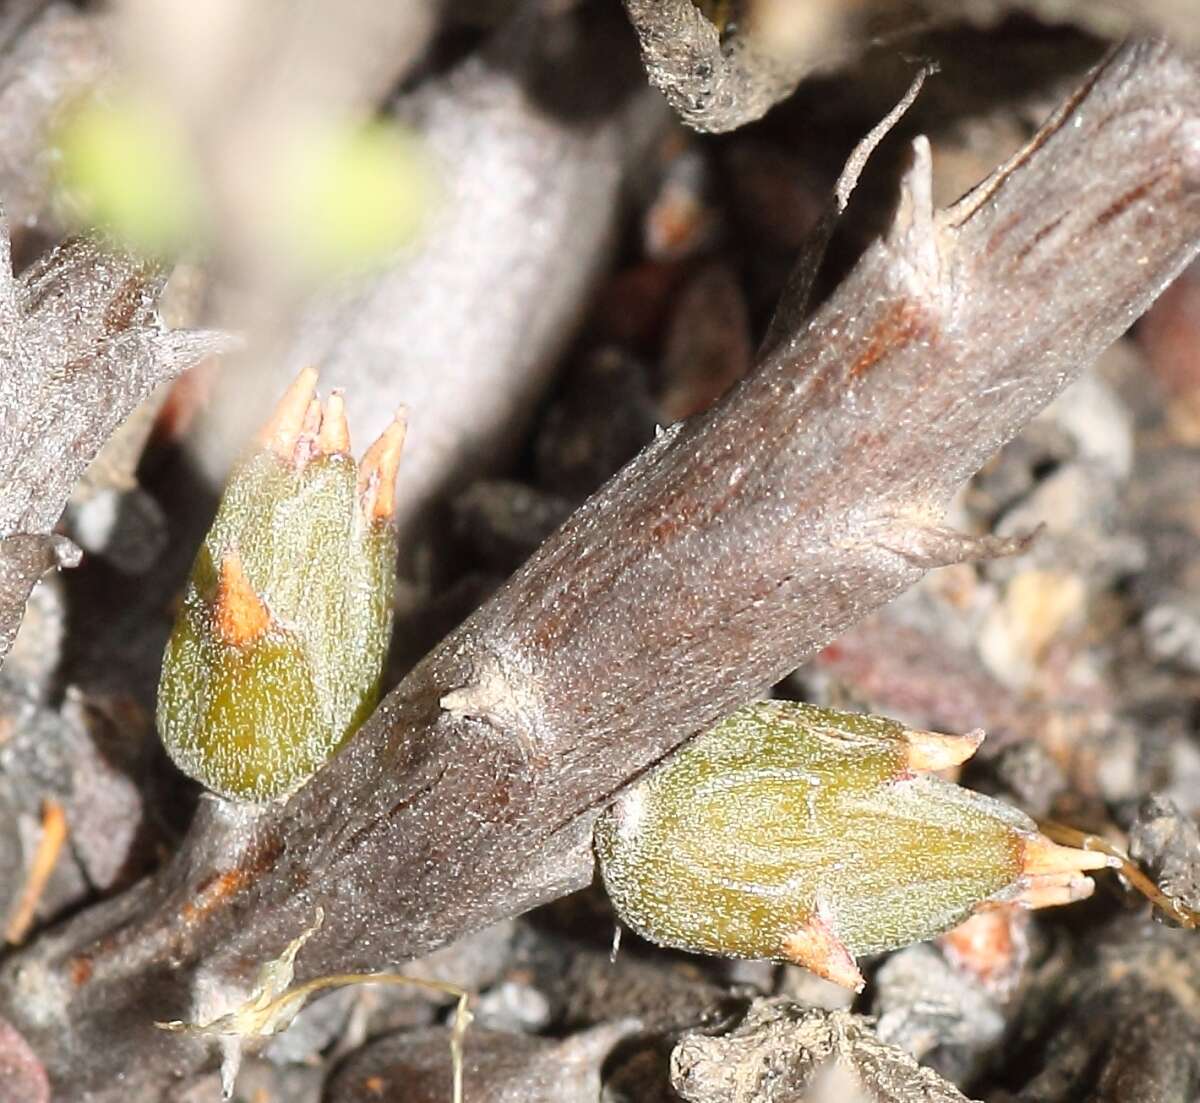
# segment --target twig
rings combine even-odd
[[[23,888],[5,930],[5,939],[9,944],[17,945],[23,942],[34,921],[36,909],[56,864],[67,835],[68,827],[63,807],[51,798],[43,802],[41,836]]]
[[[1044,821],[1039,823],[1039,828],[1053,841],[1087,850],[1096,850],[1117,859],[1119,872],[1129,883],[1155,907],[1184,927],[1190,929],[1200,928],[1200,913],[1165,894],[1123,851],[1100,836],[1054,822]]]
[[[451,1033],[450,1050],[452,1065],[452,1103],[463,1103],[463,1048],[466,1032],[471,1020],[468,1004],[470,994],[464,989],[445,982],[385,972],[359,974],[334,974],[313,979],[283,994],[275,1003],[275,1010],[281,1010],[291,1003],[302,1003],[318,991],[348,986],[377,983],[414,986],[438,993],[454,996],[456,1000],[454,1023]]]
[[[626,11],[640,39],[646,69],[651,79],[687,124],[700,131],[727,132],[758,118],[793,91],[802,78],[815,71],[834,67],[866,47],[911,34],[929,21],[911,8],[891,13],[885,4],[872,11],[869,6],[823,4],[811,6],[798,35],[788,35],[786,43],[769,31],[756,30],[753,19],[734,29],[725,26],[719,11],[712,20],[691,0],[625,0]]]

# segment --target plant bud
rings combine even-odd
[[[258,802],[286,796],[304,783],[374,709],[391,629],[396,543],[391,517],[395,477],[404,435],[403,421],[394,421],[357,467],[349,453],[350,442],[340,396],[335,393],[323,407],[314,397],[316,372],[308,370],[291,386],[251,454],[234,471],[191,573],[179,615],[165,652],[158,698],[157,723],[165,748],[179,768],[218,794],[231,799]]]
[[[644,780],[626,789],[596,825],[595,844],[605,885],[621,920],[649,941],[706,954],[791,961],[852,989],[864,983],[853,958],[930,938],[991,903],[1016,902],[1036,908],[1085,898],[1095,886],[1081,871],[1115,864],[1104,854],[1058,846],[1041,836],[1031,820],[1013,807],[920,772],[946,768],[971,757],[983,735],[953,736],[910,730],[893,721],[775,700],[747,706],[687,744]]]

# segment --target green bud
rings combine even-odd
[[[973,753],[983,736],[945,736],[907,729],[893,721],[788,702],[764,702],[747,706],[686,745],[647,778],[625,790],[596,826],[595,844],[605,885],[621,920],[652,942],[702,953],[793,961],[853,989],[863,984],[853,956],[892,949],[934,936],[966,918],[981,905],[1010,901],[1037,907],[1089,896],[1094,885],[1079,871],[1111,865],[1107,856],[1056,846],[1041,836],[1031,819],[1009,806],[920,771],[955,766]]]
[[[403,424],[397,420],[357,466],[351,458],[340,396],[334,395],[324,409],[313,397],[316,372],[305,372],[289,392],[255,451],[234,471],[188,580],[181,611],[166,649],[159,689],[157,720],[164,746],[180,769],[223,797],[258,802],[285,796],[300,786],[358,727],[374,707],[390,635],[396,542],[390,518],[394,478],[403,436]]]

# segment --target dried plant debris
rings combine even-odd
[[[44,575],[59,568],[77,566],[81,559],[81,553],[78,547],[61,535],[17,533],[0,537],[0,661],[7,654],[17,636],[26,602],[33,589]]]
[[[1068,782],[1061,768],[1041,744],[1031,738],[1010,744],[1000,751],[989,763],[989,773],[1003,793],[1010,795],[1016,804],[1035,818],[1047,817],[1057,800],[1068,792]]]
[[[637,1032],[640,1026],[632,1019],[597,1026],[560,1040],[474,1029],[469,1033],[463,1050],[465,1099],[469,1103],[593,1103],[600,1098],[602,1066],[616,1045]],[[451,1079],[446,1057],[450,1031],[441,1028],[390,1037],[373,1043],[357,1053],[335,1074],[327,1091],[327,1103],[374,1103],[379,1100],[403,1099],[408,1103],[445,1103],[450,1097]]]
[[[484,1021],[483,1006],[503,984],[498,982],[510,965],[514,923],[506,921],[464,938],[424,958],[405,964],[405,975],[417,984],[362,984],[328,992],[301,1008],[287,1030],[270,1038],[262,1051],[263,1058],[279,1064],[321,1065],[385,1035],[434,1025],[452,1012],[462,990],[482,993],[473,1010],[473,1021],[496,1030]],[[422,986],[421,981],[437,982],[433,987]]]
[[[57,801],[45,800],[42,806],[40,832],[26,880],[11,912],[4,934],[6,942],[18,945],[23,942],[34,923],[36,910],[56,865],[67,836],[67,821],[62,807]]]
[[[324,924],[324,911],[318,907],[313,924],[289,943],[278,957],[262,964],[252,990],[242,1002],[196,1022],[173,1020],[155,1023],[160,1029],[212,1038],[219,1043],[222,1055],[221,1068],[222,1093],[225,1099],[232,1098],[246,1043],[276,1035],[287,1030],[310,996],[321,991],[365,984],[396,984],[424,988],[456,999],[453,1026],[447,1033],[447,1044],[444,1056],[448,1057],[450,1089],[445,1095],[451,1103],[463,1103],[463,1040],[472,1016],[467,1009],[468,993],[459,987],[439,981],[387,972],[338,974],[318,977],[292,987],[296,956],[311,936]],[[226,994],[210,991],[204,997],[210,1003],[230,1003]]]
[[[239,1072],[236,1103],[326,1103],[323,1093],[325,1070],[318,1065],[277,1065],[268,1060],[251,1056],[244,1059]],[[223,1098],[219,1071],[197,1075],[173,1086],[160,1098],[156,1097],[152,1103],[218,1103]]]
[[[0,835],[0,921],[8,924],[10,941],[20,941],[32,926],[52,919],[99,891],[109,892],[128,885],[150,866],[163,839],[148,813],[147,769],[149,718],[127,699],[99,699],[69,688],[58,708],[0,683],[0,821],[7,827]],[[56,832],[60,837],[53,851],[48,847]]]
[[[157,753],[152,741],[152,720],[131,698],[91,696],[71,687],[60,708],[69,738],[71,789],[64,802],[71,827],[71,848],[91,886],[106,893],[128,886],[155,863],[156,849],[164,843],[163,832],[152,824],[151,801],[157,798],[147,791],[151,778],[149,762]]]
[[[582,946],[576,941],[551,942],[542,934],[536,941],[530,966],[551,1003],[557,1020],[572,1026],[594,1025],[621,1018],[637,1018],[646,1031],[657,1036],[674,1036],[684,1029],[712,1027],[725,1022],[745,1004],[728,986],[692,961],[635,952],[626,941],[613,961],[608,947]]]
[[[1129,845],[1130,857],[1144,867],[1166,897],[1193,911],[1200,910],[1200,830],[1194,817],[1185,816],[1169,799],[1155,795],[1147,799],[1141,807],[1130,833]]]
[[[881,1042],[863,1017],[840,1011],[829,1012],[803,1007],[785,999],[756,1000],[743,1023],[730,1033],[716,1038],[693,1032],[682,1039],[671,1056],[671,1078],[676,1091],[689,1103],[949,1103],[968,1103],[965,1096],[899,1048]]]
[[[1120,1103],[1166,1103],[1195,1098],[1200,1085],[1200,946],[1195,930],[1178,930],[1164,923],[1148,923],[1144,916],[1124,916],[1088,930],[1087,937],[1069,941],[1058,939],[1056,951],[1042,961],[1023,1000],[1006,1067],[998,1076],[1021,1103],[1065,1103],[1081,1099]],[[1130,832],[1131,850],[1152,872],[1166,898],[1161,912],[1193,906],[1200,873],[1200,842],[1194,820],[1181,816],[1167,801],[1152,797],[1142,807]],[[1193,927],[1197,916],[1181,910],[1180,919]]]
[[[989,737],[978,753],[986,760],[1030,730],[1037,720],[1037,709],[999,681],[984,665],[970,639],[959,640],[961,619],[971,624],[957,602],[932,588],[949,584],[955,568],[940,572],[925,588],[920,583],[906,598],[856,625],[815,657],[811,664],[797,673],[795,684],[815,703],[835,705],[855,703],[867,711],[898,717],[916,726],[940,730],[969,730],[986,727]],[[967,568],[968,586],[975,590],[974,570]]]
[[[66,531],[86,553],[101,555],[122,573],[143,574],[155,564],[165,550],[168,537],[166,519],[160,506],[137,482],[136,469],[156,421],[168,396],[168,386],[160,386],[148,399],[139,404],[101,449],[71,493],[64,519]]]
[[[77,731],[59,712],[17,694],[3,691],[0,695],[0,722],[9,734],[0,744],[0,821],[5,829],[0,838],[0,868],[10,875],[0,878],[0,917],[10,941],[22,941],[32,928],[79,904],[90,895],[90,886],[71,845],[64,848],[73,800],[72,766],[75,759]]]
[[[35,585],[26,604],[24,618],[0,669],[0,684],[45,704],[59,689],[58,675],[67,635],[67,605],[61,579],[52,572]]]
[[[891,955],[874,974],[874,996],[870,1009],[876,1020],[876,1033],[882,1041],[901,1048],[954,1083],[967,1083],[982,1067],[1002,1039],[1008,1021],[1003,1004],[966,971],[957,968],[930,944],[917,944]],[[967,921],[986,920],[996,913],[984,913]]]
[[[777,0],[718,0],[699,4],[690,0],[625,0],[626,10],[639,35],[648,75],[688,125],[702,131],[729,131],[758,118],[793,91],[802,78],[815,70],[836,67],[887,26],[893,30],[907,22],[905,5],[875,4],[850,4],[837,0],[821,0],[799,6]]]

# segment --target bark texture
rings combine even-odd
[[[1163,35],[1194,50],[1200,35],[1194,9],[1188,0],[974,0],[823,0],[799,6],[784,0],[749,0],[733,5],[711,0],[624,0],[628,16],[638,33],[648,74],[685,123],[699,131],[726,132],[757,119],[794,92],[802,79],[834,69],[884,41],[911,39],[924,29],[968,20],[989,27],[1018,12],[1032,14],[1049,23],[1071,23],[1100,37],[1115,40],[1134,33]]]
[[[11,643],[32,585],[50,568],[77,564],[80,553],[64,537],[49,535],[86,467],[124,418],[156,387],[206,355],[219,351],[231,342],[213,333],[163,330],[156,322],[155,305],[165,275],[153,265],[107,250],[92,240],[75,239],[64,244],[15,279],[9,259],[7,225],[0,230],[0,507],[0,661]]]

